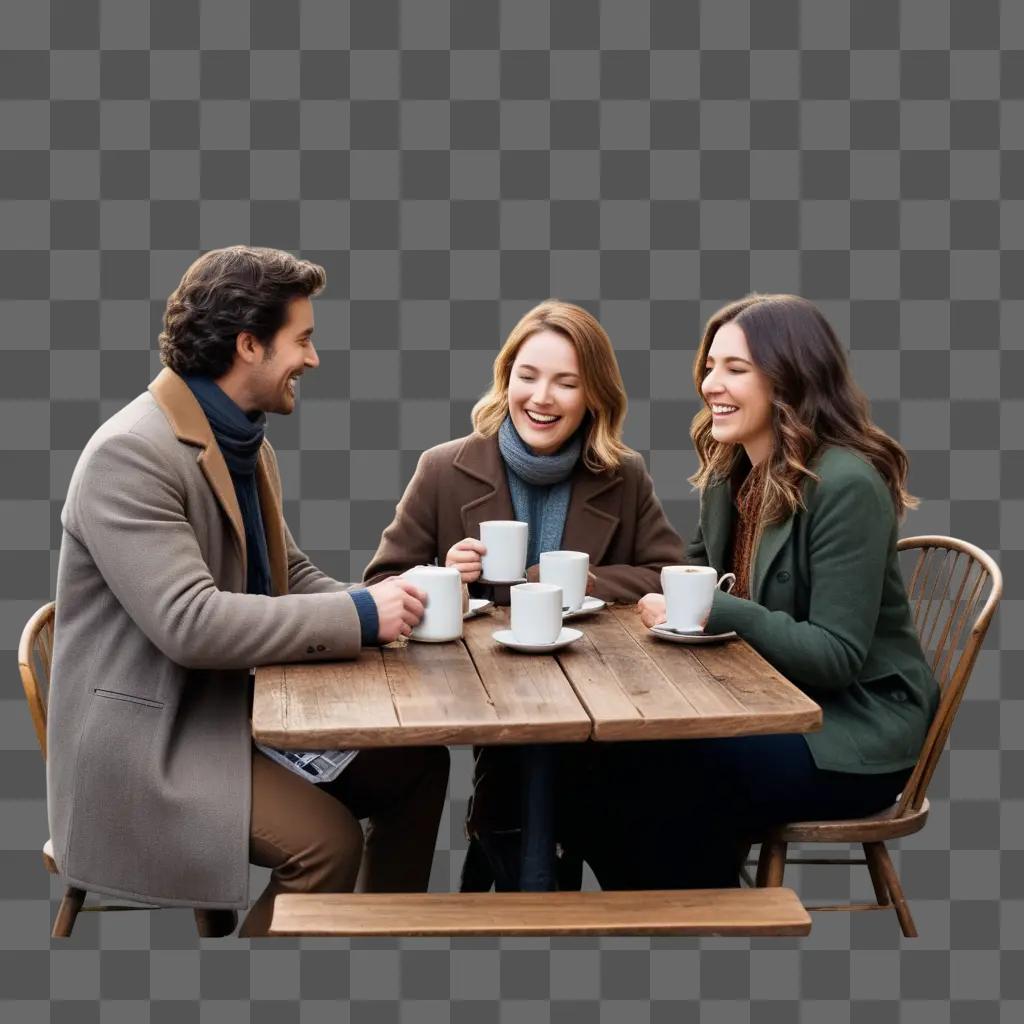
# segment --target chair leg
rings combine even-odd
[[[86,891],[72,886],[68,886],[59,906],[51,934],[52,938],[65,938],[70,937],[78,914],[86,897]]]
[[[883,842],[864,844],[877,848],[877,852],[869,855],[876,858],[883,879],[896,913],[904,936],[910,938],[918,938],[918,933],[909,908],[904,895],[900,881]]]
[[[873,886],[878,906],[889,906],[891,902],[883,871],[879,861],[879,848],[885,849],[882,843],[864,842],[862,846]]]
[[[750,841],[744,839],[737,842],[736,855],[737,871],[742,882],[752,889],[756,885],[747,868],[747,863],[752,846]]]
[[[194,909],[194,915],[198,934],[202,938],[217,938],[229,936],[235,931],[238,923],[238,915],[234,910],[220,909]]]
[[[780,841],[767,841],[762,843],[757,870],[756,883],[758,887],[779,887],[783,882],[788,844]]]

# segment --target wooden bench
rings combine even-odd
[[[689,890],[618,892],[346,894],[290,894],[277,896],[269,933],[273,936],[468,936],[665,935],[738,936],[804,936],[809,934],[812,920],[794,892],[786,887],[753,889]]]

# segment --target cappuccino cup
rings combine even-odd
[[[662,591],[665,598],[667,625],[671,628],[686,632],[702,632],[711,609],[715,589],[724,584],[727,593],[735,581],[735,575],[729,572],[719,579],[716,569],[706,566],[667,566],[662,569],[661,576]]]
[[[511,611],[511,629],[516,642],[537,646],[555,643],[562,629],[563,592],[560,587],[543,583],[526,583],[510,587]]]
[[[513,520],[493,520],[480,523],[480,538],[486,549],[486,553],[482,558],[482,579],[487,582],[503,583],[521,580],[525,575],[529,527],[527,523]]]
[[[412,583],[427,594],[423,618],[413,629],[410,638],[424,642],[442,642],[455,640],[461,637],[463,632],[463,594],[459,570],[453,567],[446,567],[422,565],[411,568],[402,574],[402,578]]]
[[[585,552],[571,551],[551,551],[541,553],[539,557],[539,572],[540,582],[560,586],[563,592],[563,611],[577,611],[582,605],[585,597],[589,568],[589,554]]]

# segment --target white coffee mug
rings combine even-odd
[[[662,591],[666,602],[667,625],[673,629],[690,632],[701,632],[712,608],[714,589],[723,584],[727,584],[726,591],[730,589],[736,578],[733,573],[727,573],[719,579],[716,569],[706,566],[667,566],[662,569],[661,576]]]
[[[562,628],[563,593],[561,588],[550,584],[538,583],[526,583],[510,587],[511,611],[511,629],[516,641],[524,644],[541,645],[552,644],[557,640]]]
[[[482,558],[482,580],[489,582],[511,582],[520,580],[525,576],[528,535],[529,528],[527,523],[513,520],[494,520],[482,522],[480,526],[480,538],[486,549],[486,553]]]
[[[430,642],[443,642],[457,639],[462,636],[463,618],[461,576],[457,568],[424,565],[411,568],[402,574],[402,578],[412,583],[426,593],[427,597],[423,617],[418,625],[413,628],[411,638],[419,641]]]
[[[589,553],[574,551],[550,551],[541,553],[539,557],[539,570],[540,582],[560,586],[563,591],[563,611],[576,611],[582,606],[586,593],[589,568]]]

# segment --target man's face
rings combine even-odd
[[[319,366],[319,359],[312,341],[314,322],[311,300],[305,297],[297,297],[288,304],[285,322],[265,349],[262,360],[251,367],[248,388],[254,408],[269,413],[290,414],[295,406],[298,377],[308,368]]]

